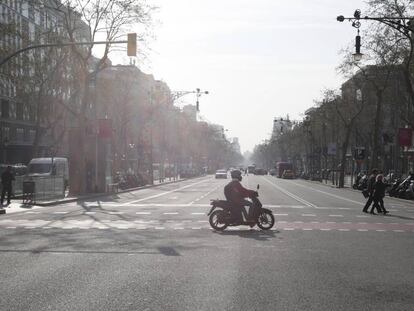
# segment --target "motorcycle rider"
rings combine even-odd
[[[232,170],[231,175],[232,181],[224,187],[224,193],[226,198],[231,204],[231,213],[237,222],[243,223],[243,219],[242,212],[245,217],[246,221],[251,225],[256,222],[253,220],[249,220],[246,211],[245,206],[249,206],[249,208],[252,208],[253,204],[244,198],[255,196],[259,196],[256,191],[247,189],[242,186],[240,182],[242,181],[242,174],[240,170]]]

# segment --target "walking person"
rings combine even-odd
[[[12,172],[12,168],[11,166],[7,166],[6,170],[1,174],[2,190],[1,197],[0,206],[3,206],[3,202],[6,194],[7,192],[7,204],[6,206],[10,204],[12,192],[12,181],[15,180],[14,176]]]
[[[376,176],[378,172],[377,169],[373,169],[367,183],[367,189],[366,189],[368,193],[368,199],[362,211],[365,213],[368,213],[368,209],[373,202],[373,195],[374,187],[376,180]]]
[[[383,198],[385,197],[385,191],[388,185],[388,184],[384,183],[383,180],[383,176],[382,174],[378,174],[376,178],[376,181],[373,188],[373,201],[374,203],[372,207],[370,213],[375,215],[374,210],[376,208],[378,213],[382,213],[385,215],[389,212],[385,209],[384,204]]]

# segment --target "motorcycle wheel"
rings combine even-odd
[[[271,211],[267,209],[262,209],[262,210],[258,218],[257,224],[260,229],[264,230],[268,230],[272,228],[275,222],[275,219]]]
[[[211,214],[209,218],[209,222],[212,228],[218,231],[222,231],[226,229],[228,225],[226,222],[222,221],[225,218],[226,214],[223,210],[216,210]]]

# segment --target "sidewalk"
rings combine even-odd
[[[96,193],[88,194],[77,196],[66,197],[59,199],[48,201],[37,202],[33,205],[27,204],[23,204],[21,199],[12,200],[12,203],[8,206],[2,206],[6,214],[16,213],[17,212],[28,211],[38,209],[43,207],[59,205],[62,204],[75,202],[83,200],[92,199],[103,197],[107,197],[115,195],[121,193],[125,193],[145,189],[156,187],[162,185],[166,185],[183,181],[195,178],[205,177],[208,175],[189,178],[182,178],[174,180],[161,182],[155,180],[153,185],[147,185],[139,187],[126,189],[111,193]]]

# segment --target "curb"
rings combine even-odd
[[[188,180],[205,177],[206,176],[199,176],[197,177],[185,178],[178,180],[174,181],[170,181],[158,184],[148,185],[143,186],[139,187],[131,188],[119,191],[112,193],[102,193],[87,195],[75,198],[59,200],[60,201],[54,201],[42,203],[36,203],[33,205],[45,207],[49,206],[53,206],[67,203],[71,203],[79,201],[88,199],[92,199],[102,197],[109,197],[117,194],[130,192],[152,188],[160,186],[165,185],[181,182]]]

